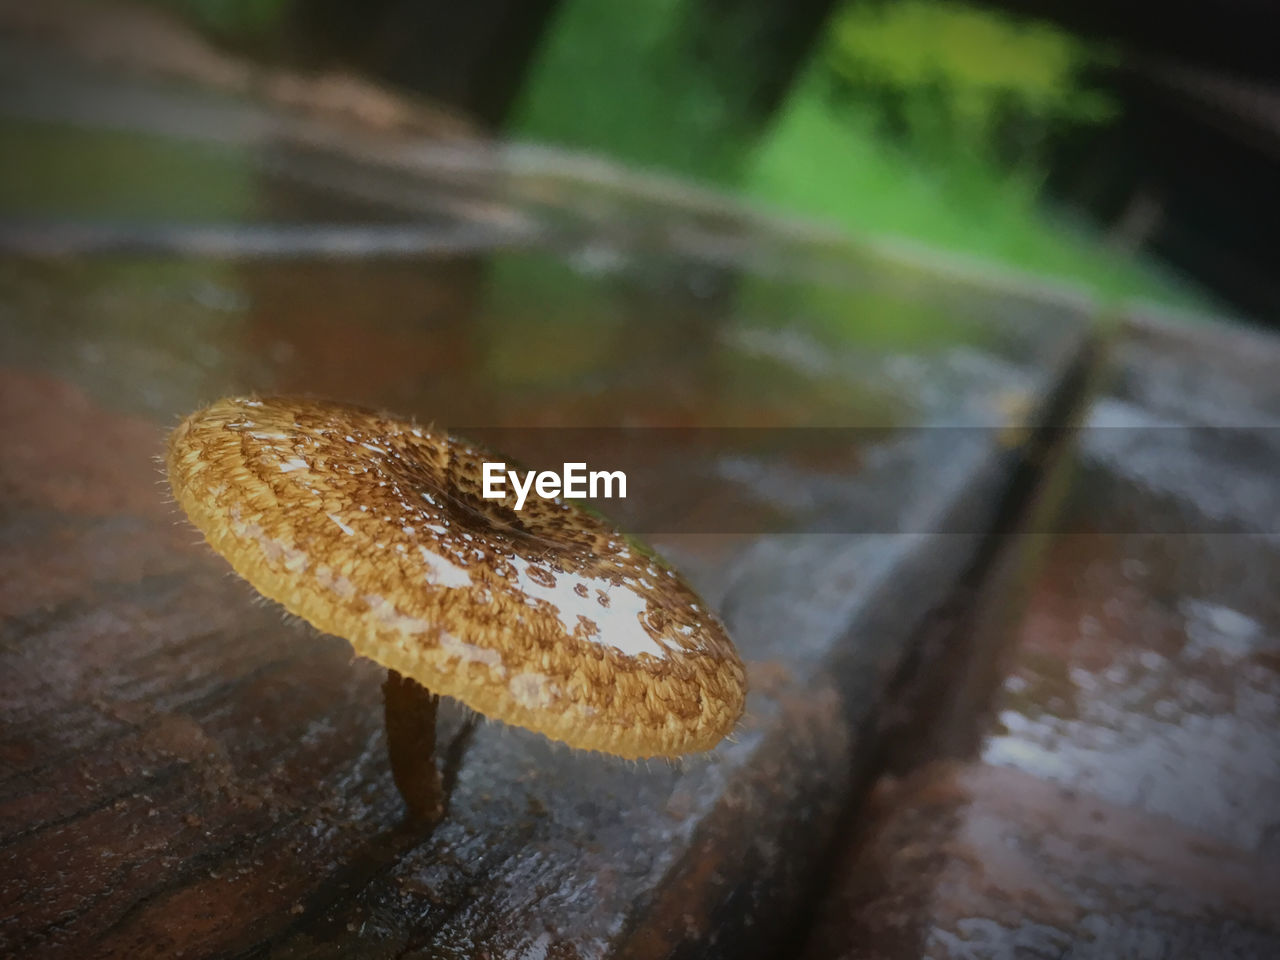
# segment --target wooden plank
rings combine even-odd
[[[383,754],[378,669],[350,661],[349,648],[257,603],[164,504],[152,461],[163,425],[98,403],[65,379],[11,371],[4,374],[4,428],[15,456],[5,460],[6,621],[2,651],[5,772],[0,788],[6,953],[80,956],[257,955],[518,955],[545,947],[582,955],[652,955],[717,945],[729,955],[783,933],[796,890],[827,839],[867,748],[861,734],[925,615],[945,600],[972,559],[1015,460],[987,431],[908,431],[878,499],[907,530],[956,529],[965,533],[669,537],[665,549],[722,612],[748,663],[754,692],[737,741],[680,765],[631,764],[561,748],[523,731],[483,725],[464,753],[448,819],[432,834],[406,827]],[[446,709],[445,743],[462,719]],[[1030,379],[1047,388],[1055,372],[1044,368]],[[998,377],[972,390],[1004,389]]]
[[[0,956],[549,956],[759,955],[786,936],[798,901],[873,746],[880,697],[929,613],[945,602],[974,561],[1020,458],[1008,435],[989,428],[1036,410],[1077,354],[1086,324],[1078,313],[850,261],[849,273],[875,282],[820,287],[731,271],[715,249],[703,260],[649,238],[642,257],[622,253],[614,271],[586,274],[557,255],[499,255],[357,263],[125,259],[0,262],[0,425],[7,442],[0,468],[3,614],[0,653]],[[431,833],[405,824],[384,755],[378,668],[351,660],[350,647],[260,605],[168,506],[153,459],[175,418],[220,394],[299,389],[453,424],[832,424],[880,427],[827,534],[729,535],[695,523],[700,504],[682,500],[677,475],[649,515],[678,531],[657,543],[722,613],[748,665],[753,690],[741,731],[713,753],[675,765],[626,763],[562,748],[519,730],[483,724],[462,754],[448,818]],[[722,292],[708,301],[694,282],[714,263]],[[817,314],[844,335],[821,337],[794,318]],[[464,718],[446,705],[440,742],[447,745]]]
[[[1180,328],[1137,320],[1119,338],[1075,451],[1065,513],[1032,530],[1046,560],[1029,587],[1029,602],[998,645],[996,631],[974,631],[960,656],[971,668],[950,673],[951,692],[966,708],[922,716],[913,742],[895,745],[894,756],[912,758],[878,783],[846,838],[800,957],[1185,956],[1272,957],[1280,950],[1280,929],[1274,907],[1280,876],[1274,856],[1280,769],[1280,610],[1275,591],[1277,572],[1275,485],[1256,482],[1275,473],[1280,400],[1273,374],[1280,362],[1280,339],[1240,330]]]

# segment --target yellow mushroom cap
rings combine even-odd
[[[167,469],[176,499],[210,543],[255,589],[321,630],[349,639],[356,652],[489,716],[569,744],[625,757],[670,756],[712,748],[741,717],[745,696],[745,671],[722,625],[678,575],[584,509],[531,495],[518,513],[509,501],[482,499],[482,451],[434,429],[352,406],[292,398],[227,398],[185,418],[168,440]]]

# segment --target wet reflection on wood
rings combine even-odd
[[[1026,554],[1044,554],[1024,610],[1000,611],[1013,628],[997,639],[989,630],[995,610],[949,639],[964,646],[959,659],[970,669],[945,671],[969,709],[913,716],[924,749],[896,751],[913,761],[882,779],[859,816],[804,951],[808,958],[1077,955],[1149,958],[1220,956],[1267,959],[1280,951],[1276,825],[1280,820],[1280,607],[1277,603],[1276,512],[1259,507],[1273,491],[1255,476],[1274,472],[1280,342],[1248,332],[1183,330],[1136,322],[1117,346],[1071,462],[1064,516],[1049,529],[1031,527],[1003,548],[1024,571]],[[1234,424],[1233,444],[1222,443],[1221,425]]]

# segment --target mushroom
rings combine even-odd
[[[225,398],[187,417],[169,436],[166,470],[177,501],[216,551],[258,591],[321,630],[347,639],[357,653],[389,669],[384,694],[388,748],[394,779],[412,815],[433,822],[443,815],[445,798],[433,754],[438,697],[451,696],[480,714],[534,731],[572,746],[628,758],[671,757],[712,748],[735,726],[743,710],[746,683],[742,663],[719,621],[672,569],[581,506],[532,496],[518,513],[511,501],[482,498],[483,451],[433,428],[349,405],[292,398]]]

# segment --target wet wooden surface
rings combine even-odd
[[[1102,377],[1074,458],[1062,514],[1023,535],[1046,551],[1009,649],[984,658],[968,682],[994,692],[992,711],[961,716],[973,737],[933,730],[935,750],[901,777],[884,777],[858,817],[802,955],[811,958],[1068,956],[1110,958],[1275,957],[1280,951],[1280,868],[1280,605],[1277,600],[1277,513],[1273,508],[1280,408],[1273,372],[1280,363],[1280,339],[1237,330],[1178,330],[1139,321],[1128,325]]]
[[[61,219],[117,223],[131,209],[164,224],[181,201],[184,222],[373,224],[428,216],[447,242],[427,253],[347,257],[20,255],[21,231],[0,264],[0,613],[0,955],[85,957],[412,956],[542,957],[761,956],[790,937],[840,813],[873,756],[884,693],[909,656],[913,639],[971,571],[1020,462],[1017,435],[991,428],[1030,417],[1080,353],[1087,316],[856,259],[826,278],[778,273],[795,244],[748,222],[715,223],[672,200],[660,214],[598,223],[570,197],[545,199],[527,216],[508,180],[459,206],[454,173],[359,164],[304,144],[249,142],[227,131],[266,124],[261,108],[222,101],[196,126],[183,93],[129,87],[118,110],[78,111],[59,71],[49,94],[2,120],[7,141],[26,144],[24,175]],[[168,503],[155,457],[171,424],[203,402],[241,391],[296,391],[376,405],[450,426],[886,427],[841,480],[857,494],[837,533],[716,534],[682,495],[679,473],[647,509],[670,531],[656,543],[722,614],[748,666],[752,691],[742,729],[712,753],[675,765],[622,763],[497,725],[482,725],[463,755],[447,819],[431,833],[405,823],[384,754],[378,667],[352,660],[348,644],[284,618],[233,577]],[[529,221],[541,228],[478,243],[474,225]],[[775,493],[750,495],[744,508],[775,516]],[[611,198],[612,212],[649,209],[623,189]],[[76,189],[95,162],[102,165],[100,191]],[[28,225],[39,204],[9,196]],[[442,743],[463,719],[445,706]],[[762,269],[760,251],[783,251]]]

